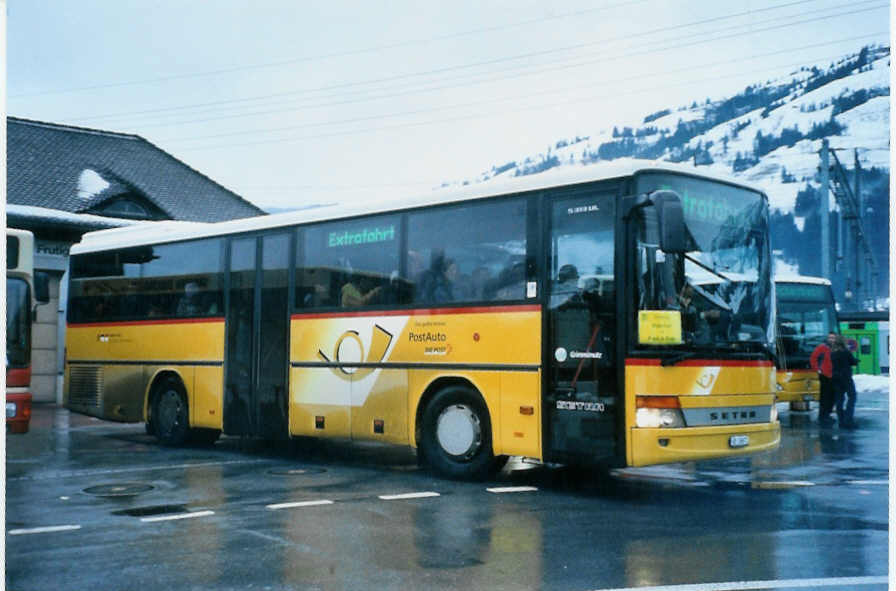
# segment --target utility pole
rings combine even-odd
[[[857,228],[862,226],[862,220],[864,216],[864,200],[862,196],[860,184],[861,170],[859,158],[858,149],[854,149],[854,193],[858,206],[857,219],[855,223]],[[862,301],[861,295],[864,282],[862,275],[863,266],[862,261],[862,251],[858,244],[853,244],[854,259],[852,262],[854,266],[854,275],[855,281],[854,294],[854,298],[858,307]]]
[[[821,151],[821,177],[820,200],[821,242],[821,276],[828,279],[831,279],[830,250],[829,203],[829,143],[827,139],[823,139]]]

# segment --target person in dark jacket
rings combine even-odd
[[[823,426],[829,426],[833,424],[833,420],[830,416],[834,405],[834,395],[832,377],[831,349],[837,336],[834,332],[830,332],[825,343],[818,345],[813,351],[810,357],[811,368],[817,372],[819,376],[820,393],[818,423]]]
[[[853,418],[856,399],[856,391],[852,375],[852,367],[858,365],[858,361],[847,348],[845,339],[842,335],[838,335],[831,350],[832,377],[839,428],[853,429],[855,425]]]

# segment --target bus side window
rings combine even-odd
[[[296,288],[295,307],[301,309],[336,307],[355,309],[394,303],[389,294],[399,294],[404,290],[394,283],[399,267],[400,219],[398,215],[377,216],[324,223],[302,228],[297,243],[295,279]]]
[[[408,229],[406,259],[409,279],[412,285],[413,304],[431,304],[485,301],[507,301],[526,299],[527,247],[526,235],[527,201],[518,197],[494,202],[451,205],[408,214]]]

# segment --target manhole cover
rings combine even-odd
[[[150,485],[141,483],[115,483],[111,484],[104,484],[86,488],[82,491],[95,496],[108,497],[117,497],[134,496],[152,490],[154,487]]]
[[[112,512],[113,515],[123,515],[135,517],[141,517],[184,513],[188,512],[186,505],[158,505],[156,506],[142,507],[120,510]]]
[[[323,473],[327,470],[320,468],[303,468],[287,469],[273,469],[268,472],[271,474],[281,476],[289,476],[310,475]]]

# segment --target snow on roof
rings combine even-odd
[[[438,204],[444,204],[611,179],[627,177],[640,172],[652,171],[678,173],[720,181],[754,191],[758,190],[731,176],[717,174],[687,165],[673,163],[632,159],[620,159],[609,162],[575,167],[563,167],[538,174],[505,179],[499,178],[463,187],[437,191],[414,198],[397,201],[384,201],[362,204],[328,206],[319,208],[213,223],[163,223],[147,226],[141,233],[130,229],[103,230],[84,234],[81,242],[71,249],[72,254],[146,244],[224,235],[229,233],[269,229],[311,222],[346,218],[367,214],[381,213]]]
[[[138,222],[133,220],[86,214],[73,213],[65,211],[34,206],[6,203],[6,210],[7,214],[17,215],[44,222],[85,226],[131,226],[145,222]],[[104,232],[113,230],[100,230]]]
[[[111,186],[109,182],[104,179],[99,173],[91,169],[84,169],[79,176],[77,189],[78,195],[81,199],[88,201],[93,197]]]

